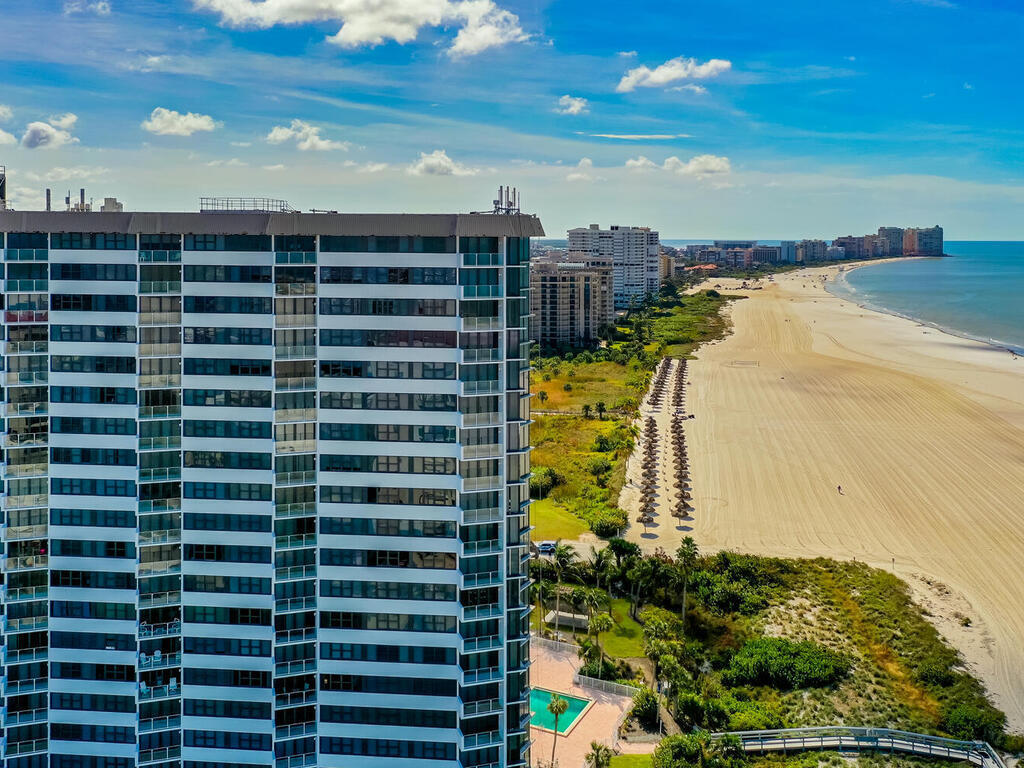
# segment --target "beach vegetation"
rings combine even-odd
[[[577,559],[561,573],[561,586],[577,613],[588,612],[578,586],[598,595],[596,612],[609,611],[614,627],[596,634],[562,627],[561,638],[579,643],[599,639],[601,651],[592,650],[588,674],[629,683],[640,677],[652,688],[657,680],[665,708],[684,731],[698,728],[716,731],[853,724],[988,741],[1007,748],[1021,747],[1020,738],[1005,734],[1005,717],[991,704],[981,683],[965,668],[958,654],[941,636],[911,596],[908,586],[892,574],[857,562],[781,559],[726,552],[704,555],[693,545],[681,548],[674,558],[661,550],[646,556],[632,543],[612,537],[605,555]],[[531,577],[551,581],[554,570],[532,561]],[[550,633],[553,627],[535,624],[539,632]],[[688,600],[683,613],[684,583]]]
[[[531,483],[533,498],[551,500],[551,504],[539,505],[533,509],[534,541],[552,538],[544,533],[552,527],[545,518],[556,510],[577,516],[594,534],[606,538],[616,535],[628,525],[627,514],[616,505],[625,477],[625,465],[634,445],[633,419],[656,366],[664,355],[687,356],[702,342],[722,336],[728,328],[720,310],[731,298],[704,294],[684,295],[674,286],[666,286],[657,301],[642,304],[623,319],[606,346],[587,350],[540,350],[532,360],[531,383],[543,413],[535,414],[532,432],[534,473],[540,468],[554,472],[561,481],[549,486],[550,475],[538,484]]]

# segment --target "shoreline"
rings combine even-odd
[[[865,301],[861,302],[850,296],[830,290],[828,286],[835,287],[838,283],[838,274],[844,277],[854,271],[868,267],[904,261],[915,261],[949,257],[906,257],[856,262],[851,263],[850,268],[842,271],[837,271],[837,275],[826,281],[825,290],[838,299],[852,303],[863,309],[895,317],[919,324],[958,338],[987,345],[1018,356],[1024,356],[1024,345],[1019,346],[1013,343],[991,338],[985,338],[926,319],[902,313],[896,310]]]
[[[1014,730],[1024,729],[1024,643],[1024,534],[1020,501],[1024,493],[1024,360],[1013,358],[1005,348],[956,335],[904,317],[860,305],[828,291],[827,283],[838,271],[838,264],[780,274],[759,282],[760,290],[738,291],[739,279],[712,279],[699,286],[747,296],[729,307],[732,335],[701,347],[688,365],[687,412],[697,415],[685,425],[693,479],[693,519],[678,527],[671,520],[643,535],[634,524],[626,536],[652,552],[657,546],[671,552],[689,534],[707,551],[726,549],[780,557],[822,557],[863,562],[898,573],[934,614],[935,624],[984,684]],[[965,614],[970,626],[958,624]]]

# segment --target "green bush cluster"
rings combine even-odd
[[[551,491],[551,490],[562,482],[562,478],[553,468],[537,466],[533,468],[532,474],[530,480],[530,494],[532,499],[544,499]]]
[[[748,641],[732,658],[729,667],[723,672],[723,680],[732,685],[766,685],[782,689],[832,686],[848,675],[851,668],[850,658],[810,641],[794,642],[783,638],[767,637]]]
[[[657,696],[651,688],[645,686],[637,690],[633,697],[633,702],[631,714],[644,729],[652,731],[658,727],[658,712],[659,706]]]

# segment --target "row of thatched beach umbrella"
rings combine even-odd
[[[656,419],[649,415],[645,420],[641,435],[643,444],[643,448],[641,460],[641,498],[640,513],[635,522],[643,524],[646,531],[648,525],[654,521],[653,512],[657,486],[657,439],[658,433]],[[652,389],[652,405],[656,390]]]

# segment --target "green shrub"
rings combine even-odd
[[[984,707],[968,703],[959,703],[951,706],[944,714],[941,727],[954,738],[964,740],[976,740],[997,741],[1002,737],[1005,724],[1005,715],[990,706]]]
[[[915,676],[919,682],[929,685],[933,685],[945,687],[953,683],[955,678],[952,668],[952,660],[936,653],[923,659],[917,666],[915,670]]]
[[[657,697],[653,690],[648,687],[642,687],[634,694],[631,714],[646,730],[653,730],[657,728],[659,718],[658,713],[659,707]]]
[[[768,685],[781,689],[829,686],[844,678],[850,672],[851,664],[847,657],[810,641],[795,642],[781,638],[760,638],[747,642],[733,657],[723,676],[727,683],[735,685]]]
[[[608,458],[602,456],[591,458],[588,464],[588,471],[595,476],[599,476],[609,472],[612,470],[612,465]]]
[[[562,479],[555,470],[549,467],[534,467],[532,475],[530,479],[530,490],[531,498],[536,499],[542,499],[546,497],[554,487],[561,483]]]

